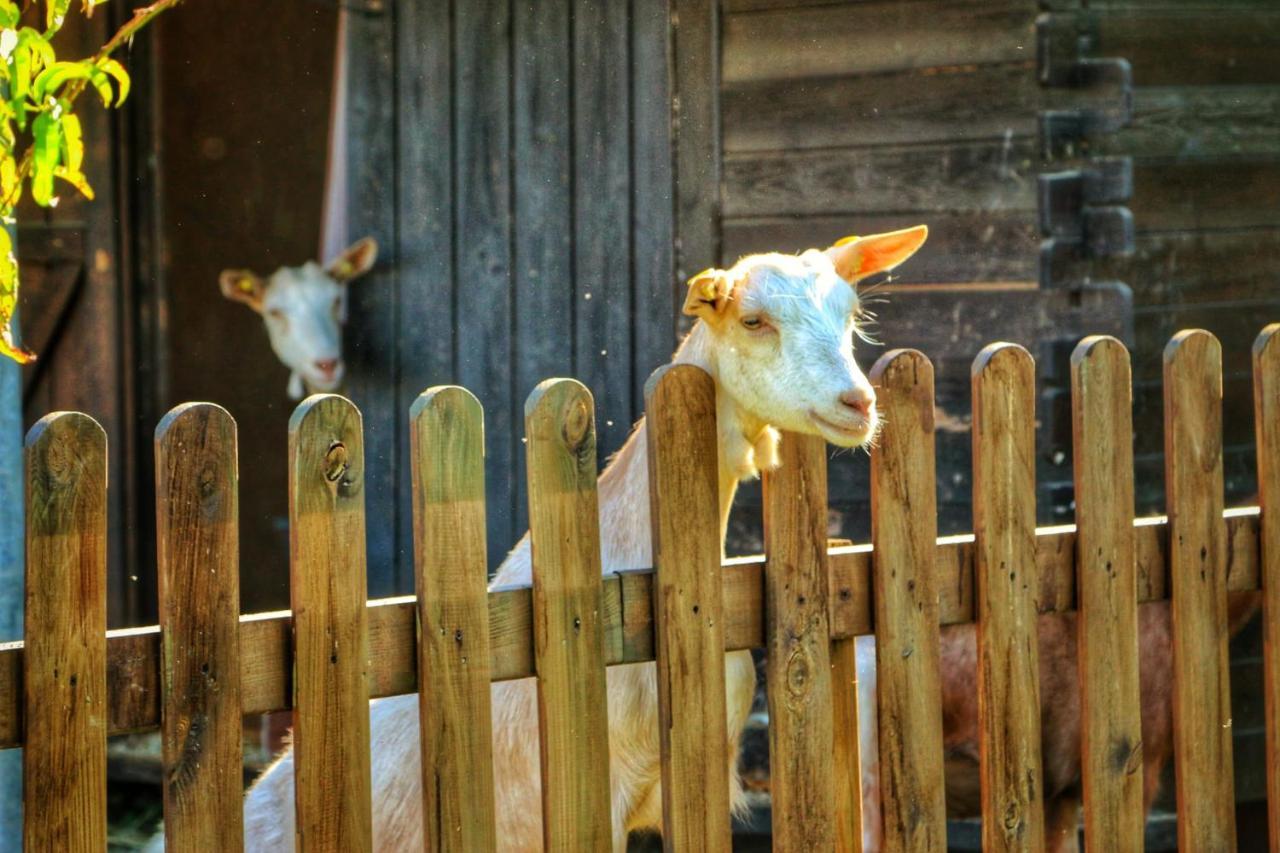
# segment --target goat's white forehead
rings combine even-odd
[[[742,277],[738,295],[742,312],[762,311],[777,319],[817,312],[841,318],[847,317],[856,307],[858,300],[855,289],[837,275],[829,259],[821,252],[811,250],[799,256],[778,254],[750,256],[741,260],[733,271]]]
[[[282,309],[294,306],[300,307],[315,304],[329,305],[342,292],[341,287],[317,264],[312,261],[297,267],[282,267],[271,276],[264,300],[267,306]]]

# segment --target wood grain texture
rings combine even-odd
[[[826,474],[826,442],[819,437],[785,432],[779,447],[780,466],[763,477],[765,549],[769,562],[765,575],[766,667],[774,844],[783,850],[822,850],[834,847],[836,815],[832,783],[834,746],[831,672],[829,659]]]
[[[296,824],[296,846],[299,851],[372,851],[369,704],[369,653],[365,581],[364,458],[360,413],[350,401],[335,395],[314,395],[300,403],[289,423],[290,573],[294,645],[294,725]]]
[[[974,517],[977,605],[978,685],[984,851],[1040,850],[1044,843],[1036,610],[1034,413],[1035,409],[1034,361],[1026,350],[1014,344],[993,344],[983,349],[974,362],[972,376],[973,403]]]
[[[1138,660],[1137,573],[1132,516],[1134,491],[1131,380],[1128,351],[1115,337],[1086,337],[1073,351],[1071,369],[1077,545],[1078,649],[1082,700],[1081,749],[1086,841],[1094,848],[1141,852],[1144,842],[1143,763]]]
[[[158,729],[160,721],[159,687],[160,635],[157,625],[107,631],[108,730],[111,735]],[[240,620],[241,685],[244,714],[258,714],[293,709],[292,617],[288,610],[243,615]],[[416,605],[411,595],[368,602],[371,699],[418,692]],[[606,665],[653,661],[652,571],[639,569],[604,576],[602,625]],[[532,645],[532,590],[528,587],[507,587],[488,593],[492,680],[501,681],[536,675]],[[871,584],[872,549],[867,544],[829,550],[829,629],[834,641],[873,631]],[[764,647],[763,556],[728,559],[722,568],[726,651]],[[974,622],[974,542],[971,534],[939,538],[936,563],[940,624],[948,625]],[[1075,527],[1068,525],[1037,529],[1036,547],[1041,613],[1067,612],[1075,607]],[[1259,590],[1259,512],[1251,507],[1224,511],[1227,541],[1227,583],[1230,594]],[[1134,521],[1139,603],[1167,599],[1167,524],[1162,516]],[[0,643],[0,749],[23,745],[23,643]]]
[[[242,723],[240,678],[239,603],[238,452],[236,422],[223,408],[209,403],[189,403],[170,411],[155,429],[157,561],[161,644],[161,701],[165,845],[168,851],[239,850],[243,847]]]
[[[106,751],[108,694],[106,688],[107,436],[97,422],[86,415],[72,412],[49,414],[34,425],[26,437],[26,575],[24,660],[23,850],[32,851],[105,851],[107,847]]]
[[[663,842],[667,851],[726,851],[730,845],[727,712],[725,686],[724,639],[715,382],[705,371],[688,364],[660,368],[649,381],[646,399],[651,524],[655,570],[654,603],[663,806]]]
[[[1228,676],[1228,635],[1225,531],[1222,522],[1223,490],[1221,388],[1221,348],[1216,338],[1201,330],[1186,330],[1175,335],[1164,352],[1165,481],[1169,519],[1169,570],[1171,593],[1174,696],[1173,711],[1180,850],[1234,849],[1235,813],[1233,798],[1232,722]]]
[[[937,588],[935,578],[937,521],[934,446],[934,389],[932,364],[920,351],[897,349],[882,356],[869,372],[884,423],[872,455],[871,492],[872,538],[877,547],[873,564],[876,640],[881,796],[885,844],[890,850],[945,851],[946,844]]]
[[[1263,609],[1264,694],[1266,726],[1266,780],[1270,839],[1280,839],[1280,322],[1268,326],[1260,333],[1253,347],[1255,419],[1259,500],[1261,507],[1260,532],[1260,550]]]
[[[458,386],[432,387],[418,398],[410,412],[417,601],[419,630],[420,728],[422,755],[424,836],[428,849],[446,852],[496,848],[490,696],[490,656],[486,579],[483,411],[473,395]]]
[[[675,176],[676,279],[683,282],[701,270],[717,264],[720,256],[721,180],[721,113],[719,100],[721,68],[721,24],[719,3],[706,0],[668,0],[674,35],[672,50],[673,73],[672,104]]]
[[[857,696],[858,679],[857,674],[856,641],[854,637],[832,638],[830,645],[830,657],[832,688],[833,738],[833,788],[835,815],[835,850],[839,853],[862,853],[863,826],[864,816],[862,806],[860,724]]]
[[[544,380],[529,397],[525,409],[528,462],[530,531],[533,561],[533,642],[538,680],[544,843],[548,850],[606,850],[611,844],[608,720],[606,698],[601,570],[594,407],[590,392],[574,379]]]

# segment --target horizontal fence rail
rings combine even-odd
[[[156,428],[159,627],[105,631],[106,434],[82,413],[50,414],[27,437],[27,616],[24,642],[0,645],[0,748],[23,746],[26,848],[92,850],[105,848],[107,735],[161,729],[167,843],[170,850],[241,849],[241,715],[293,710],[294,834],[298,850],[373,850],[379,843],[372,778],[369,699],[423,691],[419,711],[425,843],[432,849],[492,848],[495,839],[491,683],[536,678],[542,839],[547,849],[609,849],[626,841],[611,815],[609,665],[654,661],[667,849],[721,850],[727,843],[736,733],[727,730],[725,652],[765,648],[774,834],[780,849],[858,850],[866,818],[882,824],[889,849],[934,849],[946,844],[939,627],[974,622],[984,850],[1039,850],[1046,844],[1041,715],[1038,615],[1077,611],[1084,827],[1091,846],[1142,849],[1143,765],[1139,686],[1138,605],[1170,602],[1179,844],[1189,849],[1213,849],[1235,837],[1227,615],[1236,595],[1263,591],[1269,821],[1280,839],[1280,520],[1280,323],[1262,332],[1253,350],[1260,507],[1223,509],[1221,344],[1205,331],[1180,332],[1164,351],[1167,517],[1133,520],[1132,394],[1128,351],[1112,337],[1084,339],[1070,361],[1077,525],[1035,528],[1035,362],[1022,346],[991,344],[973,362],[974,535],[936,537],[933,366],[917,351],[888,352],[871,370],[885,424],[872,457],[872,546],[827,542],[826,443],[814,436],[783,433],[777,469],[764,473],[765,557],[721,559],[715,381],[694,366],[665,367],[647,384],[648,433],[635,442],[649,476],[653,569],[604,573],[593,398],[583,384],[564,378],[541,383],[526,403],[531,558],[529,586],[485,589],[484,414],[472,394],[454,386],[427,390],[410,410],[416,596],[367,601],[363,429],[358,407],[338,395],[313,395],[289,420],[290,611],[239,616],[237,435],[232,415],[209,403],[178,406]],[[876,634],[879,813],[862,813],[854,637]]]

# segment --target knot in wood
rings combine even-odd
[[[332,483],[338,483],[346,473],[349,467],[347,449],[341,441],[334,441],[330,446],[326,454],[324,462],[324,473],[326,480]]]
[[[576,397],[567,402],[562,418],[562,436],[567,446],[572,450],[577,450],[589,434],[591,421],[591,411],[585,400],[580,397]]]
[[[813,677],[813,661],[810,653],[805,645],[797,645],[788,656],[785,669],[785,681],[790,704],[794,706],[803,703],[808,698]]]

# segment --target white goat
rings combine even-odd
[[[226,299],[246,304],[263,317],[273,350],[291,372],[286,390],[292,399],[301,399],[305,392],[334,392],[341,386],[345,371],[342,355],[341,325],[345,320],[345,286],[371,269],[376,259],[377,245],[373,238],[366,237],[347,248],[324,269],[311,260],[298,267],[282,267],[265,280],[249,270],[224,270],[218,281]]]
[[[825,251],[810,250],[800,255],[765,254],[746,257],[728,270],[709,270],[692,278],[684,311],[699,318],[673,360],[700,366],[716,378],[717,390],[721,539],[738,482],[777,465],[778,429],[815,434],[845,448],[862,445],[878,426],[873,390],[853,358],[853,337],[860,309],[853,283],[867,275],[893,268],[914,253],[927,237],[924,226],[888,234],[844,240]],[[629,830],[661,830],[659,735],[654,664],[614,666],[608,673],[610,768],[614,850],[624,850]],[[492,685],[497,835],[503,850],[537,850],[543,847],[536,682],[529,679]],[[409,695],[376,701],[371,709],[374,846],[379,851],[423,849],[418,697]],[[652,565],[645,427],[642,421],[598,482],[603,571],[609,572]],[[265,773],[246,796],[245,847],[250,851],[287,850],[294,842],[293,760],[291,751]],[[756,678],[748,651],[726,654],[730,781],[735,807],[742,808],[742,791],[736,770],[739,739],[752,702]],[[493,587],[531,583],[531,553],[527,536],[512,551],[491,583]],[[859,656],[874,664],[874,653]]]

